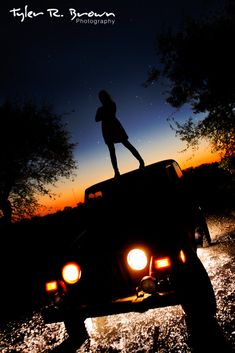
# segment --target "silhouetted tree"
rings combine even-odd
[[[32,215],[39,205],[37,198],[38,194],[52,196],[49,186],[53,185],[62,177],[68,178],[72,176],[77,166],[73,156],[73,151],[75,144],[69,142],[69,135],[61,121],[61,117],[53,113],[51,107],[45,106],[38,108],[33,102],[19,103],[7,101],[0,106],[0,209],[3,215],[3,220],[10,223],[12,211],[19,219],[25,215]]]
[[[176,33],[171,29],[160,35],[157,41],[157,49],[160,59],[160,66],[151,71],[145,84],[147,86],[155,81],[161,80],[168,83],[169,87],[167,101],[172,106],[178,108],[186,103],[190,104],[195,114],[202,113],[203,118],[195,120],[191,116],[183,125],[171,118],[171,126],[176,130],[176,136],[187,143],[187,147],[197,148],[200,139],[207,139],[211,144],[213,151],[219,151],[221,155],[221,161],[224,167],[234,171],[235,159],[234,155],[235,137],[235,53],[233,46],[235,35],[235,9],[234,0],[229,0],[222,13],[203,20],[188,20],[181,31]]]

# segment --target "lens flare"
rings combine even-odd
[[[140,249],[133,249],[128,253],[127,260],[129,265],[132,269],[137,270],[142,270],[146,267],[148,260],[147,262],[147,257],[144,251]]]

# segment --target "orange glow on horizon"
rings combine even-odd
[[[203,164],[209,164],[220,161],[220,157],[219,153],[215,153],[213,154],[209,152],[211,151],[205,151],[207,152],[197,154],[193,157],[183,161],[180,164],[180,160],[179,163],[182,169],[186,169],[192,167],[197,167]]]

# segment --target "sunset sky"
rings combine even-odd
[[[95,113],[100,104],[97,96],[100,89],[107,89],[117,105],[117,116],[129,135],[129,139],[142,155],[147,165],[163,159],[173,158],[184,168],[215,160],[219,157],[212,155],[207,145],[203,144],[199,152],[193,157],[189,152],[181,153],[185,146],[177,139],[166,119],[172,116],[183,123],[192,113],[187,105],[177,112],[166,103],[164,94],[166,88],[159,84],[144,89],[142,83],[146,80],[149,69],[158,65],[158,59],[154,44],[159,33],[170,26],[176,29],[180,28],[184,19],[191,15],[199,19],[221,9],[222,0],[187,0],[111,1],[30,1],[14,0],[1,5],[1,85],[0,98],[1,102],[8,97],[20,99],[32,99],[39,104],[49,103],[53,105],[56,112],[62,115],[71,136],[71,140],[78,143],[74,153],[79,167],[74,181],[64,180],[53,190],[57,195],[56,200],[44,198],[40,201],[46,205],[45,212],[51,212],[69,206],[74,206],[83,200],[84,189],[92,184],[114,176],[107,147],[102,138],[100,123],[95,123]],[[138,163],[128,150],[118,143],[116,149],[119,167],[121,173],[137,168]],[[85,14],[73,20],[70,9],[75,9],[79,14],[94,12],[100,15],[106,13],[115,15],[97,17]],[[97,18],[101,20],[112,19],[114,23],[91,23]],[[60,17],[50,16],[52,8],[57,10]],[[92,21],[88,23],[76,22],[76,19]],[[29,11],[33,11],[29,17],[25,16]]]

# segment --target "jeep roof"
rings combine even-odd
[[[147,191],[152,191],[153,184],[156,190],[156,185],[159,185],[160,189],[164,186],[169,186],[173,184],[183,176],[182,172],[177,162],[171,159],[167,159],[147,166],[141,169],[137,169],[126,173],[121,175],[117,178],[112,178],[98,183],[92,186],[88,187],[85,191],[85,202],[88,202],[93,199],[102,198],[107,199],[111,197],[115,198],[120,197],[128,198],[132,191],[137,192],[135,191],[141,192],[141,190]]]

